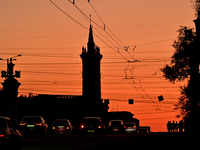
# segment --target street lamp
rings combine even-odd
[[[14,59],[12,58],[21,57],[21,54],[14,56],[10,58],[5,59],[1,58],[0,59],[1,60],[7,60],[7,73],[4,69],[4,71],[1,71],[1,75],[2,79],[4,76],[4,78],[9,77],[13,77],[20,78],[20,71],[15,71],[15,75],[13,72],[13,69],[15,64],[12,63],[12,61],[16,61],[18,59]]]

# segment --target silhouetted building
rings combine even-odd
[[[75,124],[76,124],[77,120],[81,120],[84,116],[84,114],[82,111],[82,107],[80,103],[82,100],[82,96],[74,95],[56,95],[44,94],[41,94],[37,95],[29,96],[27,97],[21,96],[18,98],[19,110],[20,110],[19,117],[20,121],[24,116],[33,116],[31,115],[38,116],[43,116],[44,119],[51,125],[55,119],[68,119]]]
[[[87,52],[85,47],[82,48],[82,53],[80,56],[82,60],[82,83],[83,87],[82,88],[83,92],[84,102],[86,105],[86,110],[88,110],[88,112],[90,115],[92,111],[93,114],[94,112],[98,114],[100,111],[100,107],[102,102],[101,97],[101,79],[100,66],[100,62],[102,58],[102,56],[100,53],[100,49],[99,47],[95,45],[94,41],[93,36],[92,26],[90,25],[88,42],[87,45]]]
[[[82,86],[82,95],[59,95],[41,94],[37,95],[29,94],[29,96],[22,96],[18,97],[17,101],[19,110],[19,121],[25,116],[42,116],[47,122],[50,127],[55,119],[59,119],[66,118],[70,120],[74,126],[75,130],[78,130],[78,126],[82,119],[86,116],[100,116],[107,124],[111,119],[115,119],[117,118],[122,119],[126,121],[135,121],[139,127],[139,120],[133,118],[133,114],[129,112],[114,112],[108,113],[108,108],[109,100],[104,100],[104,103],[101,97],[101,79],[100,66],[100,62],[102,58],[99,47],[95,46],[92,30],[92,26],[90,25],[88,42],[87,45],[87,52],[84,47],[80,56],[82,60],[82,81],[83,79]],[[19,92],[17,90],[20,83],[12,81],[12,85],[6,86],[7,79],[3,84],[4,88],[4,91],[0,93],[0,99],[5,92],[14,89],[15,98]],[[7,98],[9,99],[4,99],[6,103],[9,102],[10,96],[14,95],[9,92]],[[20,72],[16,72],[14,76],[12,72],[12,77],[18,77]],[[7,77],[5,70],[3,74]],[[13,86],[17,86],[13,88],[9,88]]]
[[[92,30],[92,26],[90,25],[88,42],[87,45],[87,52],[84,47],[80,56],[82,60],[82,81],[83,79],[82,86],[82,90],[83,95],[57,95],[41,94],[31,97],[20,97],[20,119],[25,115],[42,115],[48,122],[52,122],[54,119],[61,118],[67,118],[71,120],[69,121],[76,122],[82,120],[86,116],[104,116],[108,111],[108,104],[103,102],[101,98],[101,85],[100,62],[101,58],[102,60],[102,56],[100,53],[100,49],[96,46],[94,42]]]

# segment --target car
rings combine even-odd
[[[125,128],[123,120],[110,120],[108,128],[108,132],[111,133],[124,133],[125,132]]]
[[[72,133],[73,127],[71,124],[71,122],[67,119],[56,119],[53,123],[52,128],[53,134],[68,134]]]
[[[128,133],[138,133],[138,129],[135,123],[133,122],[126,122],[125,125],[125,132]]]
[[[21,150],[22,146],[22,142],[23,142],[21,133],[13,126],[10,118],[2,116],[0,116],[0,149],[3,150]]]
[[[85,117],[82,121],[79,127],[80,135],[82,137],[84,137],[86,135],[99,135],[100,137],[104,137],[105,135],[105,125],[103,123],[102,119],[99,117]]]
[[[139,129],[139,133],[148,134],[150,134],[150,127],[146,126],[140,126]]]
[[[20,124],[19,128],[22,134],[23,135],[34,134],[47,135],[48,127],[47,123],[45,121],[42,116],[25,116],[20,123]]]

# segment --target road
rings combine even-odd
[[[131,134],[109,135],[106,135],[104,138],[96,136],[88,136],[84,138],[81,138],[77,135],[49,135],[48,137],[34,136],[30,136],[23,139],[23,145],[22,150],[80,150],[78,149],[83,150],[93,149],[97,150],[99,149],[103,150],[108,149],[116,149],[116,150],[120,149],[125,150],[123,149],[145,148],[154,148],[158,149],[165,148],[165,149],[172,148],[182,148],[187,149],[185,148],[193,146],[195,147],[196,142],[194,141],[189,137],[183,133],[152,133],[150,134],[139,134],[135,135]]]

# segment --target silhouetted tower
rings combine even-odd
[[[2,105],[4,110],[0,112],[3,113],[0,115],[6,116],[12,119],[13,124],[16,126],[18,125],[18,108],[17,103],[18,87],[19,87],[21,83],[19,83],[17,79],[14,78],[20,78],[20,71],[15,71],[15,73],[14,75],[13,69],[15,64],[12,63],[13,60],[17,60],[12,58],[15,58],[13,57],[9,59],[7,59],[7,71],[1,71],[1,77],[6,79],[4,81],[2,84],[3,86],[2,93],[2,97],[0,101],[1,105]],[[17,57],[22,55],[18,55],[14,57]],[[2,58],[1,60],[3,60]]]
[[[87,45],[87,52],[85,47],[82,48],[82,53],[80,56],[82,60],[82,87],[85,106],[89,113],[97,112],[100,110],[101,104],[102,103],[101,98],[101,79],[100,66],[100,62],[102,58],[102,56],[100,53],[100,49],[99,47],[95,45],[94,41],[93,36],[92,26],[90,25],[88,42]]]

